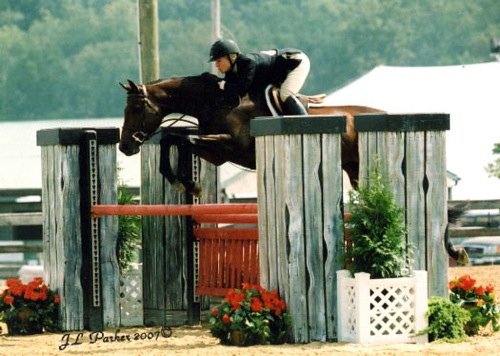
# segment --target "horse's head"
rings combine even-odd
[[[164,115],[160,107],[148,95],[147,89],[145,85],[137,85],[132,81],[128,79],[128,84],[119,83],[127,92],[127,104],[124,111],[124,121],[119,146],[120,151],[128,156],[136,154],[140,151],[140,147],[158,128],[161,124],[162,119]]]
[[[195,117],[199,120],[203,120],[207,113],[211,113],[210,107],[214,106],[214,99],[218,91],[217,77],[208,73],[197,76],[172,78],[145,85],[137,85],[129,79],[127,84],[119,84],[128,92],[127,103],[124,112],[124,120],[119,147],[120,151],[127,155],[132,155],[138,153],[143,142],[152,136],[162,123],[162,119],[167,115],[173,113],[180,113]]]

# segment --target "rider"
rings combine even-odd
[[[256,53],[243,54],[235,42],[228,39],[219,39],[211,45],[209,62],[214,62],[218,70],[226,75],[219,83],[220,88],[227,94],[237,94],[240,98],[248,93],[252,99],[261,96],[268,85],[272,84],[278,87],[284,115],[306,115],[307,111],[296,96],[307,78],[310,68],[310,61],[306,54],[299,50],[290,48],[278,49]]]

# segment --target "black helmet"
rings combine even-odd
[[[210,51],[210,55],[209,62],[217,60],[217,59],[228,55],[232,53],[240,54],[240,50],[238,46],[234,41],[227,39],[220,39],[212,44]]]

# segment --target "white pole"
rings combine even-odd
[[[212,39],[214,41],[219,38],[221,37],[221,26],[220,5],[220,0],[212,0],[212,22],[213,26]]]

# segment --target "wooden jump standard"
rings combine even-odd
[[[343,268],[344,241],[341,156],[341,135],[345,128],[344,117],[297,116],[291,117],[255,118],[251,123],[251,132],[256,138],[257,176],[259,217],[260,279],[264,287],[277,289],[287,302],[293,319],[291,334],[292,341],[299,342],[334,340],[337,336],[336,323],[337,316],[336,271]],[[355,126],[359,133],[360,180],[364,182],[374,161],[380,160],[382,170],[389,181],[389,187],[394,194],[398,205],[405,210],[405,219],[408,230],[407,242],[414,247],[413,269],[427,270],[429,295],[446,296],[448,259],[443,242],[446,225],[446,170],[445,137],[450,125],[449,114],[398,114],[376,113],[355,116]]]

